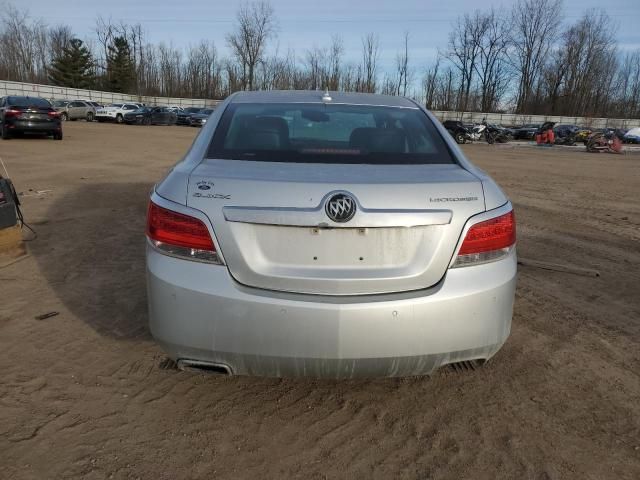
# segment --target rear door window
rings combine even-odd
[[[261,161],[317,163],[395,164],[448,164],[455,163],[444,141],[430,119],[420,109],[361,105],[329,104],[258,104],[232,103],[226,109],[216,130],[208,152],[209,158],[216,158]]]

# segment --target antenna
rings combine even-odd
[[[324,94],[323,93],[322,100],[323,102],[327,102],[332,100],[332,98],[329,93],[328,87],[327,87]]]

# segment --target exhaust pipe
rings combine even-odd
[[[226,364],[203,361],[197,360],[181,359],[177,361],[177,366],[180,370],[217,375],[225,375],[230,376],[233,374],[231,368]]]

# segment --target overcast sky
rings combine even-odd
[[[437,1],[421,0],[397,0],[381,2],[374,0],[328,0],[314,1],[292,0],[271,0],[278,23],[278,36],[271,48],[278,46],[280,53],[292,48],[300,58],[308,47],[328,45],[332,34],[340,34],[345,42],[345,60],[358,60],[360,55],[361,37],[370,31],[379,34],[381,51],[380,63],[383,68],[393,64],[396,53],[401,47],[404,30],[410,32],[410,60],[413,67],[421,70],[435,59],[438,49],[446,45],[448,32],[458,15],[478,9],[484,10],[493,6],[499,11],[506,12],[513,2],[454,0]],[[91,38],[96,16],[143,24],[148,41],[155,43],[163,42],[179,47],[187,47],[204,39],[213,40],[222,54],[227,54],[225,34],[232,29],[238,1],[156,0],[114,0],[102,1],[80,0],[12,0],[14,5],[28,8],[32,16],[42,18],[50,25],[69,24],[80,38]],[[640,0],[564,0],[564,15],[566,23],[574,21],[590,8],[605,8],[617,25],[617,37],[621,49],[640,49]]]

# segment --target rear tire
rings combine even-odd
[[[94,118],[94,114],[92,112],[88,112],[86,116],[86,121],[89,122],[93,122]]]
[[[123,123],[124,119],[122,114],[117,114],[116,119],[115,118],[116,123],[121,124]]]
[[[147,126],[151,125],[152,122],[150,117],[145,117],[142,123]]]
[[[8,132],[6,128],[2,127],[1,133],[0,135],[3,140],[9,140],[11,137],[10,133]]]
[[[461,133],[457,133],[454,138],[457,144],[464,144],[466,143],[466,139],[465,135]]]
[[[63,139],[63,135],[62,131],[58,132],[54,132],[53,135],[53,139],[56,140],[61,140]]]
[[[63,121],[67,121],[68,119],[68,114],[65,112],[63,112],[60,116],[61,120]]]

